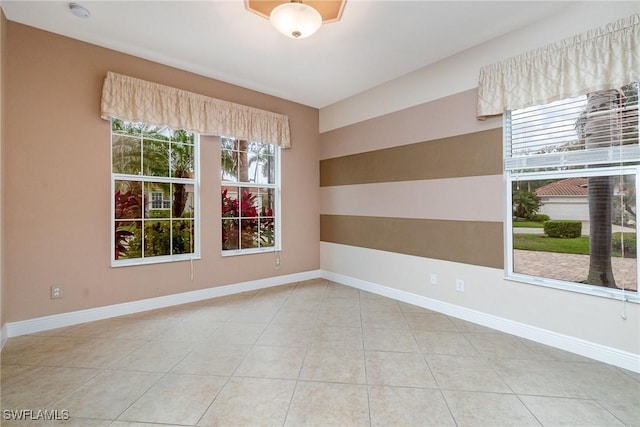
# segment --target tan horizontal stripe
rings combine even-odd
[[[503,268],[503,224],[499,222],[460,221],[354,216],[330,215],[321,215],[321,241],[405,254],[495,268]]]
[[[348,185],[324,187],[320,188],[321,214],[338,215],[365,216],[478,221],[502,221],[504,216],[503,191],[503,175],[488,175],[469,177],[425,180]]]
[[[485,131],[379,150],[320,161],[320,186],[329,186],[384,182],[390,182],[502,174],[502,128]]]

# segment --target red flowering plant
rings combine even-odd
[[[132,189],[126,192],[116,191],[115,196],[114,211],[116,219],[140,219],[142,214],[142,197],[140,193]],[[130,240],[135,238],[137,229],[135,221],[118,221],[116,227],[114,237],[115,260],[127,256],[129,251],[129,246]]]
[[[222,199],[222,248],[225,250],[253,248],[261,246],[270,246],[269,242],[273,242],[273,218],[265,218],[263,217],[273,215],[272,209],[268,209],[262,208],[259,216],[256,204],[256,195],[246,189],[240,189],[240,200],[233,194],[229,194],[228,188],[224,188],[221,193]]]

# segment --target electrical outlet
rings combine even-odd
[[[62,298],[62,288],[58,286],[51,286],[50,291],[50,298],[53,299],[57,299]]]
[[[460,279],[456,279],[456,290],[460,292],[464,292],[464,280]]]
[[[435,273],[431,273],[430,276],[430,281],[431,285],[437,285],[437,274]]]

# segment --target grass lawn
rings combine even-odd
[[[578,254],[589,255],[589,236],[583,236],[576,238],[551,238],[543,235],[527,234],[513,234],[513,248],[515,249],[561,253]],[[618,258],[622,255],[619,251],[614,250],[611,255]],[[631,257],[636,257],[634,253]]]
[[[543,235],[525,234],[514,234],[513,239],[513,245],[514,249],[562,253],[581,254],[589,255],[589,236],[583,236],[576,238],[567,239],[559,238],[551,238]]]
[[[514,228],[544,228],[544,227],[543,223],[539,222],[530,221],[522,220],[513,220],[512,224]]]

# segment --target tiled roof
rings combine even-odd
[[[578,177],[580,178],[570,178],[550,183],[535,190],[535,194],[538,196],[588,196],[587,182],[587,178]]]

